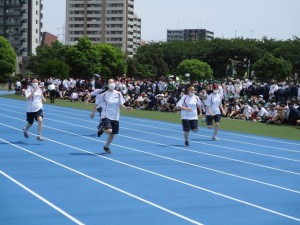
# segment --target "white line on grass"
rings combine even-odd
[[[0,169],[0,174],[1,174],[28,192],[33,195],[37,198],[45,203],[57,211],[62,214],[66,217],[71,220],[75,223],[80,225],[84,225],[84,223],[83,223],[63,210],[52,203],[40,195],[33,191],[31,189],[19,182],[15,179],[7,174],[1,170]],[[6,143],[10,144],[12,144],[2,139],[0,139],[2,141]],[[2,222],[4,222],[3,220]]]

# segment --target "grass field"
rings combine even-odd
[[[272,137],[281,138],[300,141],[300,127],[289,126],[281,125],[282,126],[274,125],[268,125],[257,122],[257,123],[239,120],[234,120],[226,118],[222,118],[221,123],[221,129],[224,130],[246,133]],[[180,114],[178,113],[172,113],[153,111],[134,110],[133,112],[129,112],[122,110],[121,113],[124,116],[129,116],[141,118],[145,118],[170,122],[177,123],[181,123]],[[55,104],[52,105],[74,108],[86,110],[91,111],[93,107],[93,104],[88,104],[88,106],[83,102],[71,102],[64,100],[56,99]],[[1,95],[0,97],[26,101],[25,100],[25,97],[12,94],[8,95]],[[199,122],[201,128],[206,125],[203,123]],[[51,104],[49,99],[45,104]]]

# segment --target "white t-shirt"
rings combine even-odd
[[[262,116],[268,116],[268,111],[263,107],[259,110],[258,115],[259,116],[261,117]]]
[[[268,116],[273,117],[275,117],[277,114],[277,110],[269,110],[268,112]]]
[[[48,87],[49,90],[54,90],[55,89],[55,85],[54,84],[50,84]]]
[[[25,90],[25,94],[27,101],[27,112],[36,112],[43,108],[42,99],[43,99],[42,97],[43,93],[41,89],[39,88],[35,91],[32,97],[28,99],[28,96],[31,94],[32,88],[30,85],[26,91]]]
[[[79,96],[77,92],[73,92],[70,97],[71,100],[74,100],[78,99]]]
[[[245,105],[243,112],[247,118],[251,116],[254,111],[252,107],[248,106],[246,107]]]
[[[275,93],[278,89],[278,86],[276,85],[272,85],[270,86],[269,95],[269,99],[272,99],[270,98],[275,97]]]
[[[119,121],[120,113],[120,105],[124,104],[126,102],[125,101],[122,94],[118,91],[114,90],[113,92],[107,91],[101,94],[96,100],[97,107],[102,107],[101,119],[106,118],[110,119],[111,120]]]
[[[188,95],[183,95],[179,101],[178,100],[177,107],[179,106],[183,107],[190,108],[193,110],[191,111],[185,110],[181,110],[181,119],[193,120],[197,120],[198,119],[197,106],[199,106],[201,105],[201,101],[200,101],[199,97],[195,96],[195,95],[191,97]]]
[[[207,98],[205,102],[206,106],[210,108],[210,111],[214,114],[212,115],[216,115],[221,114],[220,107],[220,106],[222,102],[222,96],[221,98],[220,94],[212,94],[214,93],[210,94]],[[206,115],[210,115],[208,110],[206,110]]]

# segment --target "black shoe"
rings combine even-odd
[[[185,146],[189,146],[189,142],[187,141],[185,141]]]
[[[106,153],[111,154],[111,152],[109,148],[109,147],[104,146],[104,148],[103,148]]]
[[[23,128],[23,133],[25,138],[29,138],[28,131],[25,131],[25,128]]]
[[[100,127],[100,128],[97,133],[97,136],[100,137],[103,133],[104,132],[103,127]]]

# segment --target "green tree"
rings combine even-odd
[[[61,79],[67,78],[69,74],[69,67],[64,61],[57,59],[53,58],[55,59],[45,59],[41,60],[36,69],[37,74],[38,74],[43,77],[55,77]]]
[[[148,74],[152,76],[156,76],[158,77],[167,75],[169,72],[168,64],[167,64],[164,59],[164,55],[163,46],[166,44],[158,42],[160,43],[152,43],[139,47],[138,52],[138,54],[134,57],[136,64],[137,72],[136,76],[144,76],[142,77],[148,76],[145,74]]]
[[[274,50],[274,56],[276,56],[278,58],[283,58],[288,61],[291,62],[292,66],[292,73],[296,73],[300,74],[300,39],[296,37],[295,36],[293,40],[287,40],[283,42],[282,43],[279,47]]]
[[[16,69],[16,55],[13,48],[8,41],[8,40],[1,36],[0,37],[0,79],[2,80],[6,80]]]
[[[125,57],[120,48],[115,47],[109,44],[97,44],[96,43],[95,48],[100,57],[101,71],[101,75],[106,78],[114,77],[124,75],[127,71],[127,65],[125,59]]]
[[[65,56],[66,63],[69,65],[70,69],[70,75],[75,77],[79,77],[87,79],[91,78],[95,73],[100,73],[101,71],[101,56],[95,45],[90,41],[88,37],[84,36],[84,37],[79,39],[77,44],[73,46],[68,46],[66,47]]]
[[[262,59],[258,60],[254,65],[255,72],[255,76],[261,80],[265,81],[266,80],[275,79],[279,81],[285,80],[287,76],[288,77],[289,77],[292,69],[292,67],[291,63],[281,58],[277,58],[272,55],[271,53],[265,55]]]
[[[69,71],[69,69],[65,63],[65,46],[60,43],[61,42],[56,41],[50,46],[47,45],[41,46],[40,45],[37,49],[36,55],[31,56],[29,62],[26,69],[30,69],[36,76],[43,77],[47,77],[51,76],[58,77],[62,78],[69,75],[65,73]],[[52,65],[55,68],[51,68]]]
[[[184,60],[178,65],[177,70],[177,74],[180,75],[184,75],[187,73],[191,74],[190,75],[190,79],[193,80],[201,80],[213,78],[213,72],[210,66],[205,62],[203,62],[197,59],[191,59],[189,60]]]

